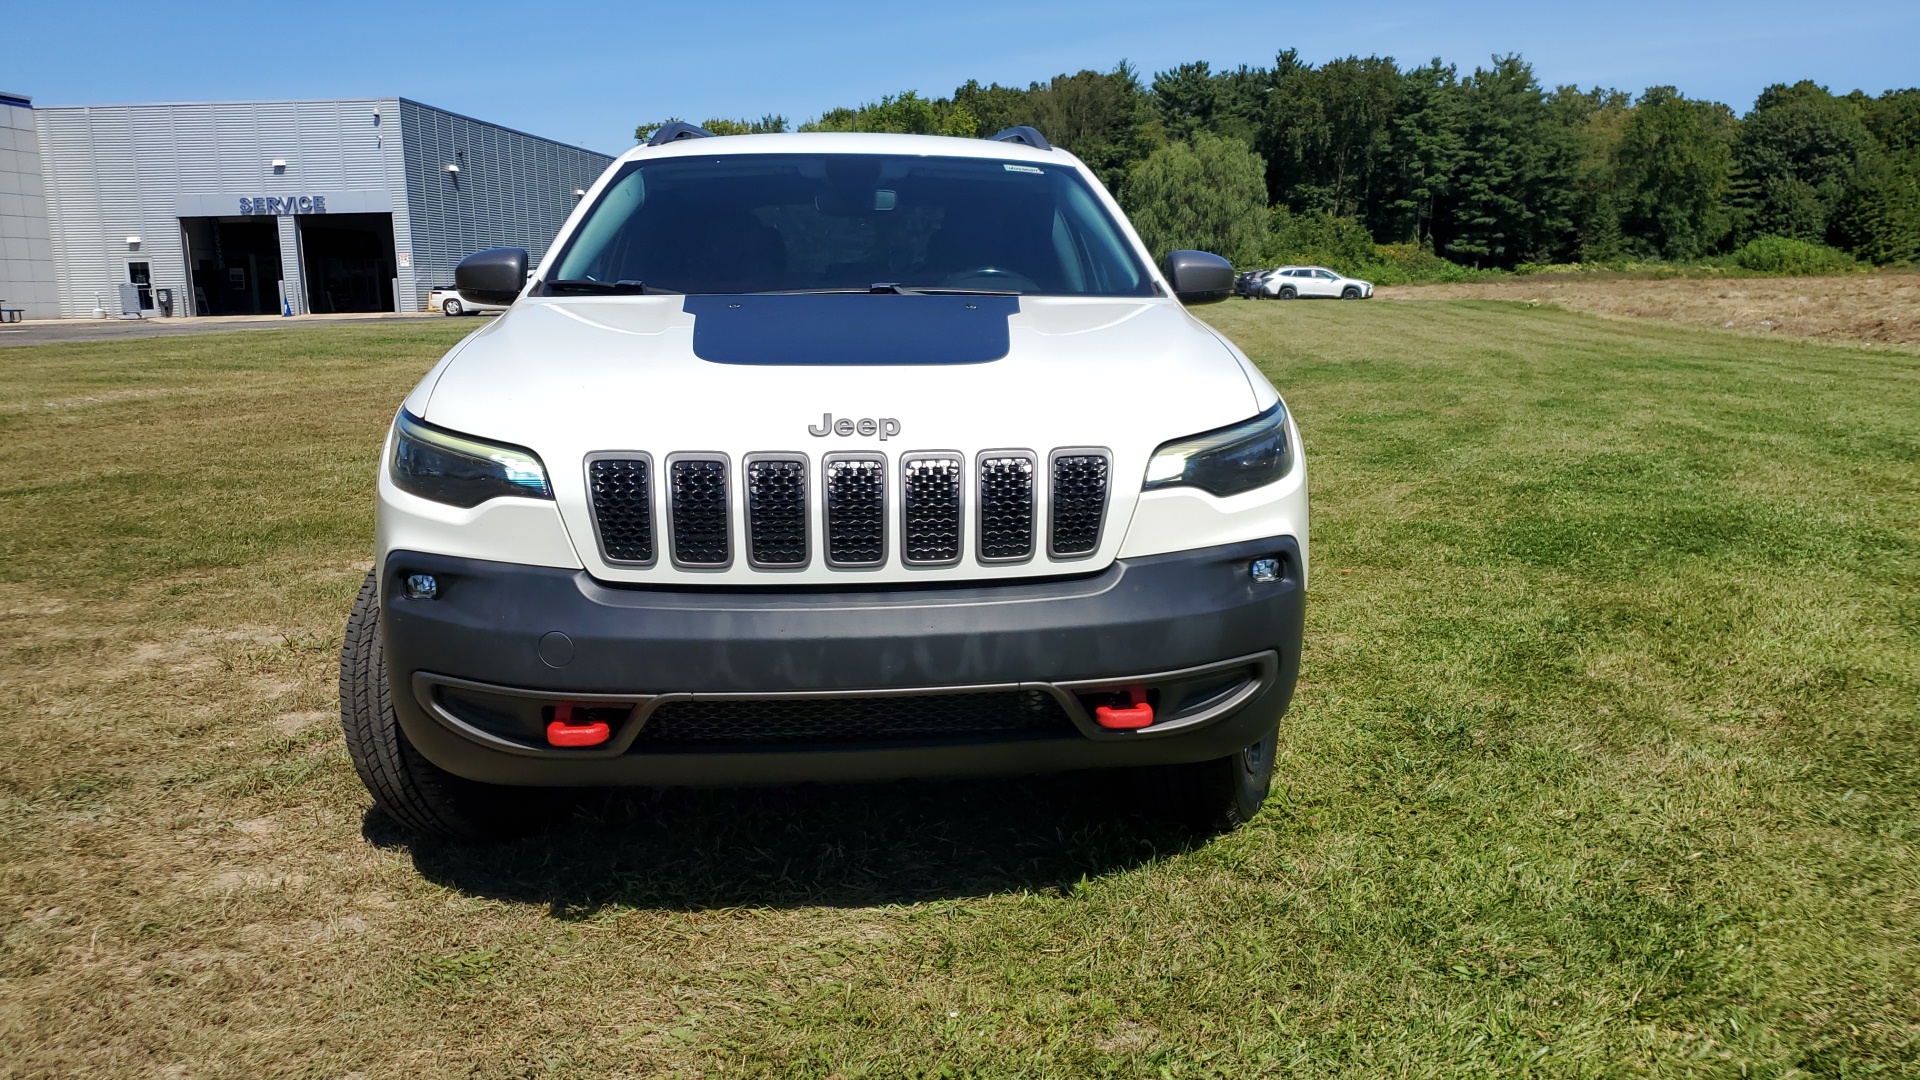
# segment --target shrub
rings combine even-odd
[[[1356,220],[1321,212],[1294,214],[1286,205],[1275,205],[1269,211],[1263,255],[1269,264],[1319,264],[1349,272],[1355,267],[1376,261],[1375,246],[1370,232]]]
[[[1766,236],[1753,239],[1735,251],[1732,257],[1734,264],[1746,270],[1762,273],[1800,275],[1836,273],[1857,269],[1859,265],[1852,256],[1828,246],[1780,236]]]

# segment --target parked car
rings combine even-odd
[[[1231,295],[1233,268],[1215,254],[1174,250],[1158,268],[1093,170],[1028,127],[988,140],[888,134],[771,134],[718,138],[679,122],[614,161],[531,274],[524,249],[472,254],[456,270],[461,301],[509,308],[489,329],[454,346],[397,407],[377,476],[375,560],[348,617],[341,657],[341,716],[352,764],[384,813],[412,831],[476,837],[540,825],[543,788],[849,781],[1102,770],[1141,793],[1141,808],[1204,829],[1234,828],[1265,800],[1301,655],[1307,570],[1307,480],[1300,435],[1280,395],[1241,351],[1187,310]]]
[[[1371,282],[1344,276],[1324,267],[1312,266],[1288,266],[1268,272],[1259,286],[1259,295],[1279,299],[1312,298],[1364,299],[1373,296],[1373,286]]]
[[[1235,296],[1248,297],[1254,296],[1260,280],[1267,271],[1256,269],[1241,272],[1236,275],[1233,292]]]
[[[455,286],[442,286],[430,290],[428,301],[428,311],[439,311],[448,316],[457,316],[465,314],[497,313],[506,310],[506,305],[482,303],[461,297]]]

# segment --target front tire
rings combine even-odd
[[[1341,294],[1341,299],[1346,300],[1355,300],[1360,298],[1360,292],[1358,288],[1353,286],[1349,286],[1344,288]]]
[[[1181,765],[1158,767],[1151,772],[1150,798],[1161,814],[1201,834],[1230,832],[1252,819],[1260,809],[1269,793],[1277,749],[1278,724],[1257,742],[1228,757]]]
[[[394,711],[380,632],[380,612],[375,572],[370,570],[356,598],[346,626],[341,655],[339,695],[343,733],[353,766],[380,810],[410,832],[466,840],[499,839],[531,830],[547,820],[548,792],[483,784],[450,774],[426,759],[407,739]]]
[[[1290,286],[1283,286],[1278,292],[1278,298],[1284,300],[1291,300],[1297,298],[1297,293],[1294,287]]]
[[[446,298],[442,303],[442,308],[443,314],[449,317],[460,316],[463,312],[463,307],[458,298]]]

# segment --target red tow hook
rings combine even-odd
[[[547,725],[546,732],[548,744],[558,747],[592,747],[605,743],[610,737],[610,726],[603,721],[574,722],[577,706],[570,704],[559,704],[554,707],[554,720]]]
[[[1147,727],[1154,722],[1154,714],[1143,687],[1134,686],[1125,689],[1129,702],[1126,706],[1103,705],[1097,706],[1094,711],[1095,719],[1099,726],[1108,729],[1129,730]]]

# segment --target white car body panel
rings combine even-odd
[[[653,584],[765,586],[1014,579],[1095,571],[1121,556],[1169,552],[1291,534],[1306,548],[1307,486],[1296,430],[1293,470],[1280,482],[1224,500],[1189,488],[1140,493],[1148,459],[1160,444],[1245,420],[1280,400],[1273,387],[1232,343],[1184,310],[1105,188],[1072,155],[1001,142],[909,136],[810,134],[691,139],[624,154],[581,199],[517,303],[456,346],[408,396],[405,408],[434,426],[535,451],[546,467],[555,502],[507,498],[462,511],[399,492],[382,471],[378,507],[380,553],[403,549],[546,566],[583,567],[599,580]],[[701,359],[692,349],[693,318],[679,295],[539,296],[532,290],[621,164],[637,157],[784,152],[962,156],[1078,168],[1148,267],[1161,295],[1150,297],[1020,297],[1004,358],[979,364],[808,366],[723,364]],[[654,514],[661,555],[651,567],[613,566],[600,557],[586,485],[587,456],[606,451],[646,451],[659,468],[676,452],[720,452],[728,457],[733,551],[745,551],[742,461],[750,453],[799,452],[809,459],[810,561],[803,569],[756,569],[738,554],[725,569],[682,568],[667,557],[665,483],[654,484]],[[1031,450],[1043,467],[1036,489],[1035,556],[1023,562],[983,564],[975,559],[972,489],[963,500],[965,553],[957,566],[908,567],[901,560],[898,462],[909,451],[958,451],[966,457],[1001,448]],[[885,564],[869,569],[831,568],[823,558],[822,457],[845,451],[880,452],[888,458],[888,544]],[[1098,549],[1087,558],[1048,558],[1044,463],[1050,450],[1099,446],[1112,452],[1108,510]],[[827,413],[836,419],[895,419],[898,435],[814,436]]]

